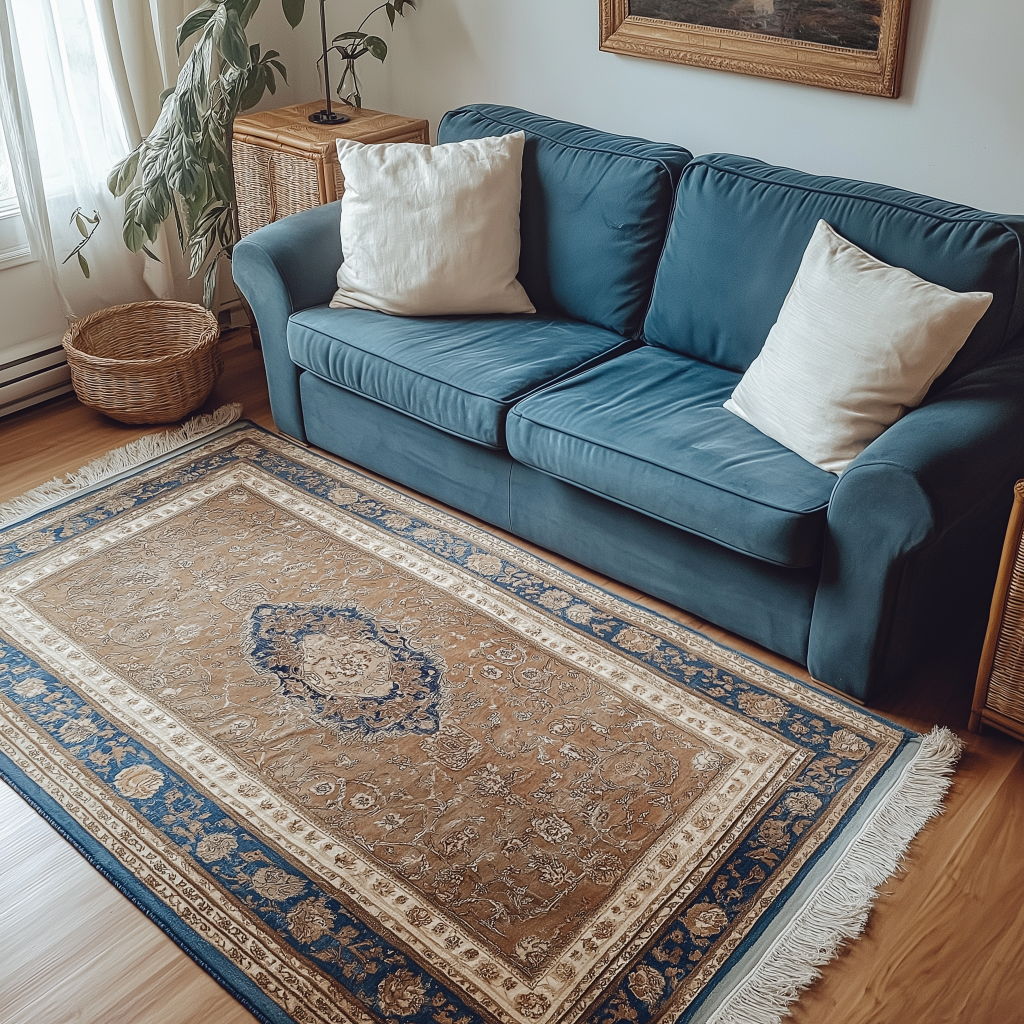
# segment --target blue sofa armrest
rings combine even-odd
[[[299,371],[290,358],[287,346],[287,322],[292,313],[329,302],[336,288],[336,273],[342,261],[339,201],[286,217],[252,233],[235,245],[232,258],[233,279],[255,314],[261,338],[274,420],[281,431],[302,441],[306,441],[298,389]]]
[[[973,612],[986,613],[997,566],[1001,540],[1013,498],[1013,483],[1024,475],[1024,344],[1019,343],[956,381],[899,420],[854,460],[837,483],[830,505],[821,579],[815,600],[809,637],[808,668],[814,677],[864,700],[921,658],[921,635],[931,612],[970,594]],[[947,637],[951,650],[958,638]]]

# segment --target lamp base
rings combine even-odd
[[[336,111],[320,110],[309,115],[308,120],[316,124],[333,125],[337,125],[349,122],[351,120],[349,116],[337,113]]]

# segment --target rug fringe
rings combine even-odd
[[[220,407],[211,413],[192,417],[177,428],[145,435],[122,447],[112,450],[63,478],[53,478],[20,496],[0,505],[0,530],[75,494],[214,432],[237,421],[242,414],[242,404],[232,403]]]
[[[951,784],[953,771],[964,743],[948,729],[935,727],[923,740],[918,753],[905,769],[903,778],[875,812],[866,829],[857,838],[805,906],[770,947],[760,962],[709,1018],[708,1024],[779,1024],[788,1013],[788,1008],[801,992],[821,975],[819,968],[833,959],[845,942],[857,938],[863,932],[879,886],[900,867],[910,843],[928,821],[943,811],[943,799]]]

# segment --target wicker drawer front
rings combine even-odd
[[[242,237],[278,219],[340,198],[345,188],[337,157],[336,140],[342,138],[368,143],[397,142],[429,143],[429,127],[426,121],[364,109],[345,108],[352,120],[338,127],[326,127],[310,123],[307,115],[320,108],[320,103],[309,103],[238,117],[235,122],[232,146],[238,207],[239,232]]]
[[[970,725],[971,731],[977,731],[983,722],[1024,740],[1024,549],[1024,481],[1019,481],[1014,488],[1014,500],[993,599],[988,631],[983,649]]]
[[[986,704],[988,708],[1024,724],[1024,560],[1023,553],[1018,550],[1004,606],[1001,626],[989,681],[989,689]]]
[[[233,150],[240,233],[242,237],[282,217],[318,206],[328,201],[322,186],[324,173],[321,161],[313,157],[275,150],[235,140]]]

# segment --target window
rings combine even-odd
[[[15,188],[6,146],[2,132],[0,132],[0,270],[30,261],[32,257]]]

